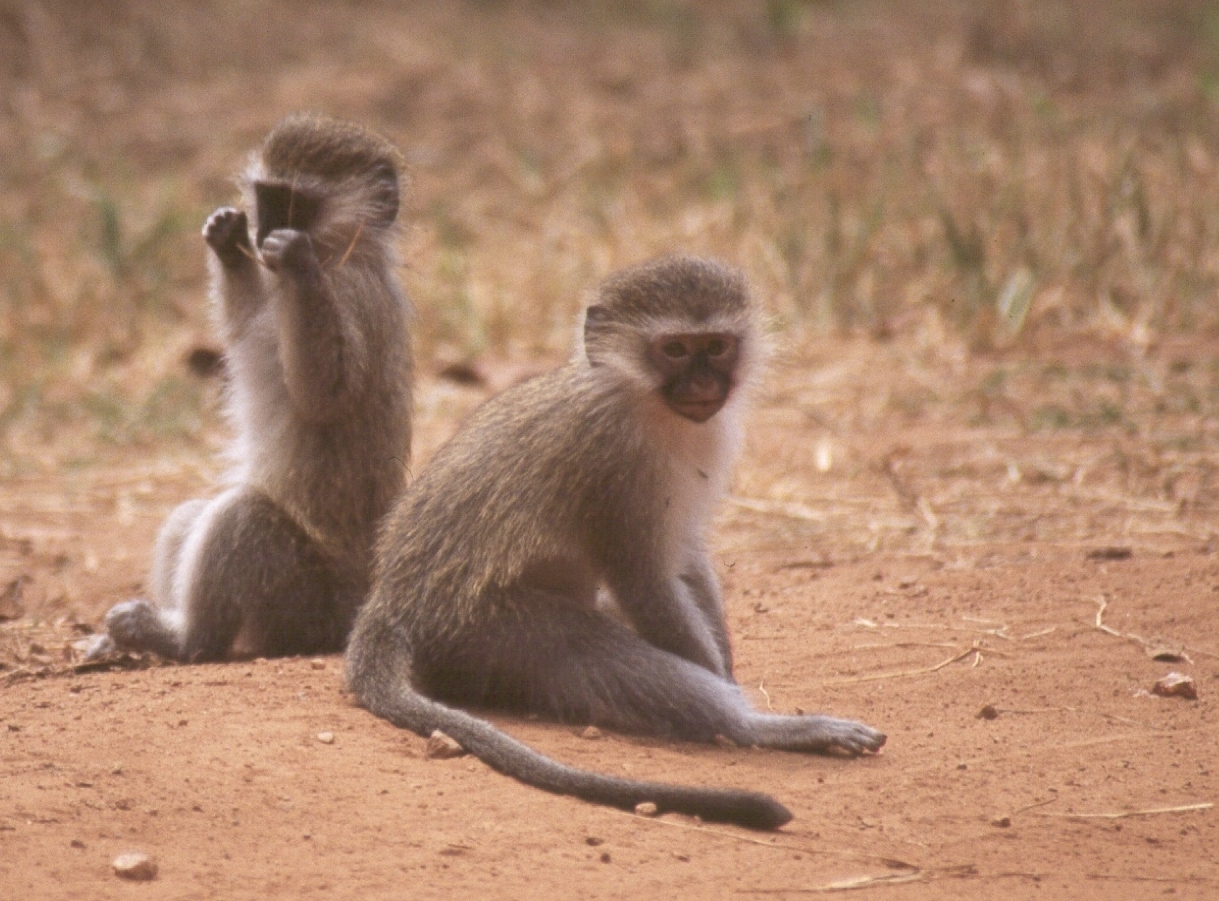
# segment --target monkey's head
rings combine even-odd
[[[710,260],[675,255],[642,264],[611,276],[600,288],[594,303],[586,310],[583,332],[583,350],[591,367],[609,367],[642,394],[659,397],[670,411],[691,422],[704,423],[717,414],[752,374],[761,351],[755,313],[745,278],[739,271]]]
[[[278,124],[252,159],[245,179],[248,207],[254,211],[256,247],[261,247],[266,236],[275,229],[288,228],[309,232],[315,240],[334,249],[343,249],[359,235],[389,229],[395,221],[399,206],[400,155],[390,142],[356,124],[304,112],[288,116]]]

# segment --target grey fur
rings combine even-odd
[[[234,466],[219,497],[186,502],[168,517],[156,545],[149,587],[152,597],[118,604],[106,616],[107,633],[94,648],[95,656],[114,647],[150,651],[182,661],[218,660],[234,656],[303,654],[340,650],[369,587],[377,524],[402,489],[411,444],[411,356],[408,331],[410,306],[396,276],[397,153],[389,143],[353,124],[308,115],[288,117],[275,129],[243,178],[245,209],[220,208],[208,220],[203,233],[210,248],[213,312],[224,344],[228,377],[227,412],[236,434],[229,451]]]
[[[791,819],[788,810],[766,795],[643,783],[596,775],[557,764],[448,704],[538,713],[554,720],[707,743],[722,735],[738,744],[858,754],[880,748],[885,736],[859,723],[817,716],[785,717],[753,712],[734,680],[720,592],[703,540],[707,524],[730,473],[744,394],[761,354],[754,312],[744,281],[735,271],[709,261],[678,256],[637,267],[610,278],[586,315],[583,350],[563,368],[513,389],[481,407],[411,485],[385,522],[371,598],[357,619],[348,650],[348,680],[360,703],[376,714],[424,736],[439,728],[494,768],[543,789],[629,809],[643,800],[673,810],[758,828],[776,828]],[[647,364],[650,345],[670,332],[730,334],[741,342],[730,397],[719,413],[702,425],[682,419],[668,407],[659,375]],[[596,609],[597,588],[608,588],[629,626]]]

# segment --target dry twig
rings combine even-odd
[[[824,681],[822,685],[834,685],[851,684],[935,673],[953,663],[961,661],[971,655],[975,655],[975,661],[973,665],[977,666],[981,659],[981,647],[980,642],[975,641],[971,647],[930,667],[910,670],[871,674],[863,676],[849,677]]]
[[[1209,809],[1215,806],[1213,802],[1203,802],[1194,804],[1178,806],[1127,811],[1091,813],[1052,812],[1048,811],[1037,813],[1041,816],[1072,819],[1097,819],[1112,820],[1143,816],[1189,812]]]

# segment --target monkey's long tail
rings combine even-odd
[[[363,705],[373,713],[426,738],[439,729],[493,769],[539,789],[631,811],[641,802],[654,802],[659,812],[674,812],[698,816],[707,821],[725,822],[755,829],[776,829],[793,819],[790,811],[768,795],[744,790],[698,788],[623,779],[602,775],[562,764],[538,752],[481,719],[429,699],[401,681],[388,691],[357,692]]]

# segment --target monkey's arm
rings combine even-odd
[[[279,325],[279,350],[288,389],[301,415],[308,420],[323,422],[332,419],[341,409],[353,384],[353,376],[365,369],[364,348],[357,328],[344,318],[350,314],[338,306],[328,285],[309,234],[293,229],[278,229],[268,234],[261,247],[263,261],[278,276],[281,288],[276,298],[276,313]]]
[[[730,677],[730,662],[721,651],[716,632],[709,624],[695,597],[695,593],[685,579],[666,576],[654,561],[634,560],[633,564],[614,568],[607,576],[607,584],[623,612],[631,622],[639,636],[654,646],[671,652],[722,677]]]
[[[691,561],[681,578],[689,590],[695,603],[705,619],[708,627],[711,631],[720,654],[724,674],[731,676],[733,669],[733,655],[727,631],[722,596],[717,578],[709,560],[703,555]]]
[[[230,344],[239,338],[249,320],[265,304],[265,292],[260,271],[251,244],[246,213],[232,207],[221,207],[211,214],[204,225],[203,236],[213,253],[214,284],[218,285],[226,343]]]

